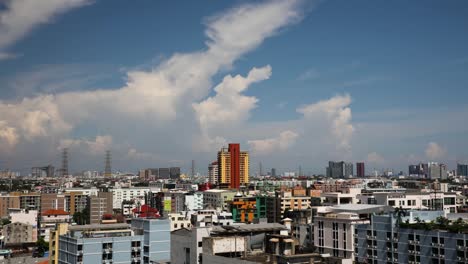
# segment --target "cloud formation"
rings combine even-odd
[[[385,161],[385,160],[381,155],[376,152],[372,152],[368,154],[366,160],[369,163],[379,165],[384,163]]]
[[[84,5],[91,2],[88,0],[43,0],[39,1],[33,0],[24,0],[18,1],[8,0],[4,2],[5,7],[6,8],[0,11],[0,60],[14,58],[14,54],[3,52],[2,51],[23,37],[40,24],[44,24],[50,22],[55,17],[70,10]]]
[[[61,140],[58,149],[69,148],[78,148],[81,152],[94,155],[104,155],[105,151],[110,150],[112,146],[113,140],[112,136],[108,135],[98,135],[94,140],[82,139],[67,139]]]
[[[256,107],[258,99],[252,96],[246,96],[242,94],[251,84],[265,80],[270,78],[271,74],[271,66],[268,65],[261,68],[253,68],[245,78],[239,75],[233,76],[229,75],[225,76],[221,83],[213,89],[217,94],[198,103],[194,103],[193,106],[199,124],[204,135],[208,135],[214,131],[219,131],[219,128],[225,128],[235,126],[249,118],[250,111]]]
[[[352,100],[350,94],[339,95],[327,100],[323,100],[312,104],[303,106],[297,109],[297,112],[303,114],[305,119],[317,119],[319,120],[325,118],[326,123],[332,135],[336,141],[336,145],[339,150],[350,151],[351,149],[350,141],[354,131],[355,130],[351,122],[352,116],[350,105]]]
[[[258,140],[249,140],[248,143],[252,151],[256,154],[269,154],[275,151],[282,151],[287,149],[294,145],[299,134],[291,130],[287,130],[280,133],[278,137],[271,138]]]
[[[434,161],[435,160],[443,158],[446,154],[446,149],[435,142],[429,142],[426,148],[425,153],[426,157],[429,159]]]
[[[109,134],[112,130],[112,138],[117,142],[147,137],[157,137],[162,144],[157,151],[166,151],[167,155],[175,154],[175,149],[185,149],[190,140],[206,137],[212,143],[218,145],[224,143],[225,139],[218,133],[208,135],[205,131],[213,125],[240,122],[248,119],[250,110],[256,106],[257,98],[241,95],[250,84],[270,78],[272,67],[253,68],[246,77],[229,75],[215,88],[216,96],[207,98],[212,88],[212,78],[221,71],[230,69],[237,59],[256,48],[267,38],[276,34],[285,27],[299,21],[302,17],[301,0],[286,0],[284,1],[266,1],[259,3],[241,5],[216,15],[205,20],[206,48],[188,53],[176,53],[149,71],[137,70],[128,72],[126,83],[123,87],[111,90],[103,90],[60,92],[53,95],[43,94],[16,102],[0,101],[1,122],[5,125],[2,131],[14,132],[16,136],[14,141],[9,135],[9,142],[18,145],[24,139],[31,141],[48,137],[53,143],[63,139],[57,146],[85,146],[91,152],[98,152],[111,141],[98,135],[95,140],[79,139],[70,139],[71,132],[83,127],[93,127],[98,133]],[[48,22],[53,16],[86,3],[78,0],[58,1],[48,0],[56,5],[46,7],[21,25],[9,16],[30,10],[36,1],[28,1],[26,6],[9,3],[7,12],[3,13],[2,19],[8,17],[0,32],[8,29],[8,36],[2,38],[0,48],[7,46],[23,36],[37,24]],[[133,127],[144,124],[144,129],[135,130],[131,139],[123,127]],[[139,146],[126,142],[136,150],[149,145],[140,141]],[[139,153],[148,153],[148,148],[139,152],[130,151],[126,153],[134,156]],[[92,138],[94,133],[90,130],[84,138]],[[189,130],[181,129],[180,123],[192,128]],[[217,115],[208,112],[214,107],[217,111]],[[10,30],[8,25],[14,25],[14,32]],[[165,142],[173,142],[172,145],[163,146]]]

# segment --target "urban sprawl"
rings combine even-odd
[[[68,149],[63,149],[61,167],[57,170],[51,165],[33,167],[27,176],[6,169],[0,172],[0,215],[1,219],[0,256],[2,263],[25,263],[28,256],[34,264],[41,262],[50,264],[125,263],[137,264],[158,263],[191,264],[212,263],[232,264],[237,263],[425,263],[468,263],[468,163],[460,163],[452,170],[444,164],[432,161],[408,166],[408,171],[395,174],[390,171],[368,173],[363,162],[330,161],[326,169],[326,175],[305,175],[301,172],[278,172],[273,168],[252,174],[248,151],[242,151],[239,144],[230,144],[217,152],[217,159],[209,164],[207,176],[196,173],[193,162],[191,172],[182,175],[180,167],[147,168],[135,173],[117,173],[112,171],[110,151],[106,152],[103,172],[89,171],[77,174],[68,171]]]

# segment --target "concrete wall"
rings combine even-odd
[[[218,256],[206,254],[203,254],[202,258],[203,260],[202,264],[257,264],[257,262],[254,262],[243,260],[236,258],[229,258]]]

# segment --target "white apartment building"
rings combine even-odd
[[[331,205],[350,204],[357,204],[359,201],[358,197],[361,193],[361,188],[349,188],[344,192],[329,192],[321,193],[321,197],[323,200],[324,205]]]
[[[187,194],[185,197],[185,206],[188,211],[200,210],[204,209],[203,202],[203,192],[196,192],[188,196]]]
[[[214,208],[219,210],[226,211],[228,210],[228,206],[227,202],[232,201],[237,192],[233,191],[217,189],[210,189],[212,190],[208,190],[203,193],[203,205],[206,206],[210,206]]]
[[[180,212],[178,213],[174,213],[168,214],[168,216],[170,223],[170,230],[171,232],[177,230],[185,228],[189,229],[192,227],[191,222],[190,216],[191,216],[190,212]]]
[[[281,209],[280,207],[281,212],[285,212],[286,211],[299,209],[299,210],[303,209],[307,209],[310,208],[311,204],[311,197],[307,196],[294,196],[293,197],[292,192],[288,191],[289,192],[283,192],[281,199]]]
[[[67,193],[76,192],[80,192],[84,195],[91,196],[97,196],[99,191],[99,189],[95,187],[91,187],[93,188],[69,188],[65,189],[66,194]]]
[[[375,193],[371,195],[360,195],[361,204],[367,204],[388,205],[397,208],[421,210],[444,210],[445,213],[457,213],[457,193],[441,192],[410,192],[406,193]]]
[[[372,213],[390,209],[389,207],[377,205],[349,204],[345,205],[329,207],[319,211],[317,216],[314,217],[314,243],[317,247],[320,254],[330,254],[330,256],[342,259],[341,263],[353,263],[354,257],[354,234],[356,225],[370,223],[369,217]]]
[[[135,199],[136,198],[144,198],[146,193],[150,191],[150,187],[133,187],[125,188],[117,187],[119,188],[114,188],[110,190],[112,192],[113,196],[113,208],[116,209],[120,209],[123,201],[130,201]]]

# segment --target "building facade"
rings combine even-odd
[[[124,224],[89,225],[75,226],[70,226],[66,234],[59,236],[58,262],[60,264],[103,263],[118,263],[147,264],[162,261],[168,261],[170,257],[170,228],[168,219],[133,219],[131,226]]]
[[[397,222],[397,218],[391,215],[373,215],[371,223],[356,225],[356,234],[354,241],[356,252],[355,263],[408,263],[412,264],[421,263],[451,263],[460,264],[468,263],[468,234],[447,232],[443,230],[428,230],[408,228],[400,228]]]
[[[240,186],[249,183],[249,156],[248,152],[240,150],[240,144],[236,144],[230,143],[228,148],[222,148],[218,153],[218,182],[220,185],[234,189],[239,189]]]
[[[218,182],[218,163],[219,162],[215,161],[211,163],[210,164],[208,167],[208,179],[209,183],[213,184],[217,184]]]
[[[97,224],[101,223],[101,221],[104,215],[113,213],[113,194],[110,192],[99,192],[97,196],[91,196],[90,195],[88,205],[89,203],[89,218],[90,216],[89,223],[92,224]]]
[[[359,162],[357,163],[356,164],[356,172],[357,172],[356,176],[359,177],[365,177],[365,166],[364,162]]]
[[[457,175],[460,176],[468,176],[468,164],[462,164],[458,163],[457,166]]]

